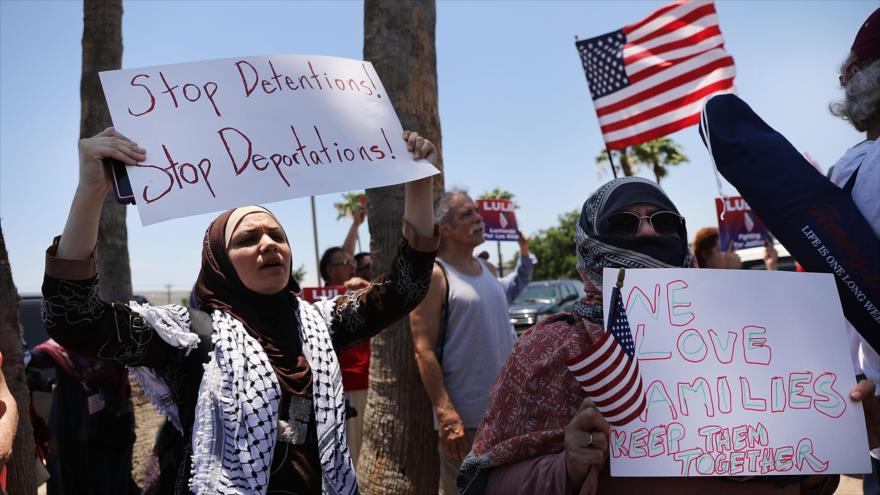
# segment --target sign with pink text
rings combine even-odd
[[[438,173],[426,160],[414,161],[402,138],[403,130],[382,83],[370,62],[332,57],[303,55],[279,55],[227,59],[101,72],[100,77],[115,128],[147,150],[147,161],[127,168],[139,214],[144,225],[175,218],[251,204],[267,203],[291,198],[374,187],[411,181]]]
[[[345,286],[325,286],[323,287],[303,287],[301,290],[302,298],[308,302],[313,303],[325,300],[331,300],[345,293]]]
[[[716,198],[716,210],[718,217],[720,250],[726,251],[728,245],[732,242],[735,250],[764,246],[765,242],[771,239],[770,233],[759,218],[751,209],[741,196],[732,196],[723,198]]]
[[[849,399],[848,391],[855,383],[853,367],[848,351],[844,316],[831,274],[705,269],[627,269],[621,293],[638,361],[647,405],[641,415],[622,427],[612,427],[609,449],[612,476],[729,476],[852,473],[870,472],[866,427],[861,403]],[[618,269],[604,269],[605,316]]]
[[[476,205],[483,220],[484,228],[484,238],[488,241],[517,241],[519,236],[514,209],[515,209],[513,201],[500,199],[476,199]]]

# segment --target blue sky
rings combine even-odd
[[[603,145],[583,73],[573,43],[575,34],[583,38],[605,33],[641,19],[666,2],[527,2],[439,2],[437,6],[437,49],[440,111],[447,186],[460,185],[477,194],[497,186],[515,192],[521,207],[518,218],[521,229],[531,234],[555,224],[558,214],[575,209],[609,174],[599,178],[594,158]],[[82,22],[81,1],[4,1],[0,1],[0,217],[16,285],[22,293],[40,290],[45,248],[63,226],[76,183]],[[827,104],[840,97],[836,72],[860,24],[880,4],[876,1],[743,2],[719,0],[716,6],[727,47],[737,63],[736,92],[799,149],[810,153],[825,170],[847,149],[863,138],[852,127],[827,113]],[[361,2],[126,1],[123,22],[123,67],[129,68],[234,56],[303,53],[362,58],[363,6]],[[197,276],[202,233],[214,215],[203,215],[142,227],[135,211],[129,211],[128,226],[134,290],[187,289]],[[715,224],[714,202],[717,192],[709,159],[694,127],[671,135],[684,149],[691,162],[674,168],[662,184],[688,220],[689,230]],[[298,199],[270,205],[291,237],[295,265],[305,264],[310,274],[306,284],[315,282],[309,200]],[[337,221],[332,204],[340,194],[317,197],[320,248],[341,244],[349,225],[347,220]],[[360,236],[365,250],[370,239],[364,225]],[[506,259],[515,251],[515,243],[503,245]],[[485,246],[495,256],[495,244]]]

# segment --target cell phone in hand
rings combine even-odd
[[[109,158],[103,161],[105,166],[109,171],[114,189],[114,193],[117,201],[122,204],[135,204],[133,190],[128,175],[126,166],[122,161]]]

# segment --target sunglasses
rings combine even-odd
[[[611,235],[635,235],[638,231],[641,225],[642,220],[647,220],[654,230],[661,235],[670,235],[677,234],[680,226],[684,222],[684,218],[677,214],[669,211],[659,211],[647,216],[640,216],[634,213],[628,212],[619,212],[610,216],[607,221],[608,226],[606,231]]]

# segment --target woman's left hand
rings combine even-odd
[[[576,491],[580,489],[587,477],[591,468],[603,465],[607,458],[608,440],[610,433],[610,425],[596,407],[592,399],[586,398],[582,403],[577,413],[564,429],[564,445],[566,472],[570,484]]]
[[[874,448],[880,445],[880,396],[875,395],[876,384],[871,380],[867,379],[863,379],[850,389],[849,395],[852,400],[862,402],[865,417],[868,431],[869,443],[869,448]]]
[[[406,142],[407,150],[413,153],[413,159],[427,159],[432,165],[436,165],[436,156],[437,158],[436,148],[432,142],[413,131],[405,130],[403,134],[403,138]]]

